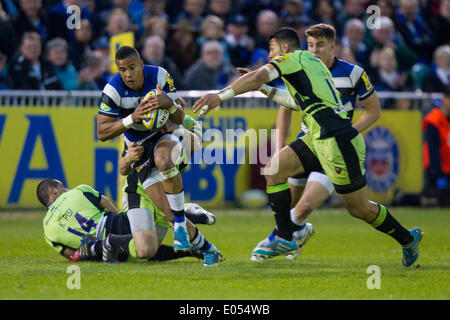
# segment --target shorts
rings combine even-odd
[[[337,193],[342,194],[350,193],[358,190],[366,185],[365,170],[365,144],[364,139],[360,133],[355,129],[354,131],[337,136],[324,139],[312,139],[311,135],[307,134],[293,142],[289,145],[298,156],[305,170],[305,173],[308,174],[314,171],[323,172],[329,177],[333,184]]]

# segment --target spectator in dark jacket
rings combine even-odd
[[[219,42],[215,41],[208,41],[202,46],[201,59],[186,71],[186,89],[191,90],[213,90],[220,89],[227,85],[237,74],[237,73],[234,67],[224,61],[223,54],[223,49]]]
[[[57,90],[61,89],[61,85],[56,75],[53,65],[41,59],[41,39],[38,33],[32,32],[25,32],[22,38],[18,53],[12,60],[8,70],[8,76],[11,89],[36,90]]]
[[[74,28],[68,28],[68,19],[75,13],[67,13],[68,7],[73,5],[80,7],[80,19],[91,19],[91,14],[88,8],[82,5],[82,0],[62,0],[51,8],[48,12],[46,17],[46,21],[48,34],[48,38],[50,39],[58,37],[66,39],[70,44],[74,39]],[[74,22],[75,20],[70,19],[70,22]]]
[[[419,61],[429,63],[431,59],[432,54],[435,43],[433,32],[419,13],[419,5],[418,0],[400,0],[399,7],[396,12],[396,27],[402,36],[407,45],[418,54],[421,61]]]
[[[29,31],[33,31],[39,33],[43,42],[47,37],[47,27],[44,18],[42,10],[42,0],[20,0],[19,3],[20,13],[17,17],[12,20],[12,24],[16,33],[17,37],[20,39],[25,32]]]

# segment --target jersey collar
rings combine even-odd
[[[330,68],[328,69],[331,71],[335,68],[338,63],[338,60],[335,56],[332,64]]]

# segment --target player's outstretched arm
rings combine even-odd
[[[359,132],[363,132],[376,122],[380,118],[381,114],[381,109],[379,100],[375,90],[369,97],[361,101],[361,103],[365,110],[364,114],[354,123],[353,127],[357,129]]]
[[[266,64],[266,65],[254,71],[248,73],[239,78],[217,93],[206,94],[195,103],[192,110],[196,113],[202,110],[202,114],[205,115],[211,110],[215,108],[223,101],[231,98],[240,94],[248,92],[259,88],[261,85],[271,81],[279,76],[279,74],[271,64]],[[203,108],[204,106],[208,106],[207,108]]]

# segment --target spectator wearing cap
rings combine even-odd
[[[184,87],[184,83],[182,75],[178,68],[174,62],[171,58],[165,55],[165,44],[163,40],[158,35],[154,35],[148,37],[144,42],[141,52],[141,57],[145,64],[154,65],[159,66],[167,70],[174,80],[174,84],[177,89],[182,90]]]
[[[199,55],[199,51],[197,46],[195,42],[196,36],[196,32],[194,26],[187,20],[183,19],[172,25],[167,48],[167,53],[173,60],[180,70],[182,74],[197,60]]]
[[[400,0],[398,9],[396,11],[396,28],[402,36],[408,47],[418,54],[420,62],[430,63],[435,43],[434,36],[431,29],[427,24],[419,12],[419,5],[418,0]]]
[[[176,16],[174,20],[175,23],[182,19],[188,20],[193,25],[197,32],[200,32],[201,25],[203,20],[206,3],[206,0],[184,0],[183,11]]]
[[[191,90],[214,90],[223,88],[237,76],[237,73],[234,67],[228,63],[224,61],[223,54],[223,49],[219,42],[215,41],[208,41],[202,47],[200,59],[186,71],[186,89]]]
[[[444,95],[441,102],[440,107],[435,107],[424,117],[422,126],[424,135],[423,156],[423,166],[425,173],[425,180],[424,195],[430,197],[437,197],[440,205],[450,206],[450,199],[448,195],[450,194],[450,85],[444,89]]]
[[[264,10],[259,13],[257,17],[256,28],[256,34],[254,35],[255,45],[256,48],[261,48],[267,50],[269,43],[269,37],[278,29],[279,25],[279,19],[277,15],[273,11],[269,10]]]
[[[46,24],[44,20],[44,15],[42,9],[42,0],[19,0],[19,15],[12,20],[12,24],[16,34],[18,38],[21,38],[24,33],[29,31],[33,31],[38,33],[43,41],[45,41],[47,37],[47,28]]]
[[[41,58],[41,39],[38,33],[34,32],[25,32],[23,36],[19,47],[19,51],[12,60],[8,70],[8,75],[9,87],[13,89],[32,90],[57,90],[61,89],[61,85],[56,75],[55,70],[52,64],[42,59]]]
[[[250,63],[251,54],[254,49],[254,40],[248,36],[248,32],[247,19],[242,15],[239,14],[234,16],[230,22],[227,27],[227,33],[225,39],[227,43],[228,47],[228,51],[230,58],[231,64],[236,67],[247,67]]]
[[[91,12],[87,7],[83,5],[81,0],[62,0],[53,6],[47,13],[45,19],[47,27],[48,39],[57,38],[57,37],[66,39],[70,44],[74,39],[74,28],[68,28],[67,23],[71,14],[67,12],[68,7],[74,5],[80,7],[81,10],[80,15],[80,19],[86,19],[90,20],[91,16]]]
[[[450,45],[444,45],[437,48],[434,53],[433,58],[434,65],[430,73],[424,78],[422,86],[423,91],[430,92],[443,92],[446,87],[450,85]]]

